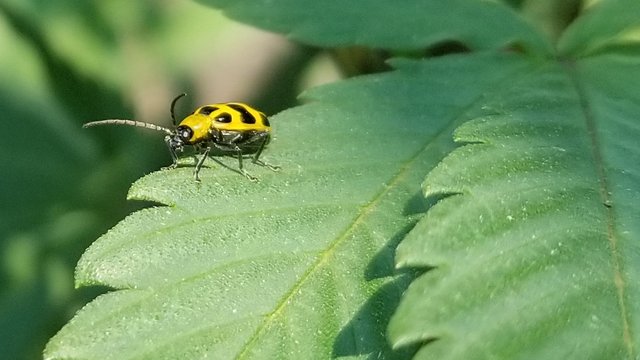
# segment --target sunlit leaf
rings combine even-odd
[[[159,205],[132,214],[93,244],[77,265],[77,285],[106,285],[115,289],[90,303],[48,343],[45,358],[329,358],[333,357],[459,359],[525,358],[544,359],[612,359],[637,357],[638,289],[638,197],[638,99],[632,87],[639,81],[637,48],[615,32],[636,28],[632,16],[609,22],[603,19],[625,8],[604,0],[580,16],[559,41],[557,54],[511,10],[496,2],[481,1],[370,3],[365,7],[342,8],[335,2],[211,2],[233,16],[314,44],[357,45],[419,50],[443,40],[456,40],[475,52],[420,60],[395,59],[391,72],[344,81],[308,92],[305,105],[271,117],[275,136],[263,159],[282,166],[280,173],[249,164],[246,169],[262,179],[255,184],[233,171],[238,162],[226,157],[224,167],[209,160],[200,184],[192,181],[192,159],[185,159],[182,169],[152,173],[132,185],[129,198],[155,202]]]
[[[252,165],[249,169],[262,179],[258,185],[227,169],[219,167],[203,170],[201,185],[192,181],[192,167],[154,173],[135,183],[129,197],[168,204],[134,213],[99,240],[87,252],[78,265],[77,280],[81,284],[103,284],[122,289],[96,299],[50,342],[47,357],[157,357],[165,353],[220,357],[294,358],[344,355],[391,354],[384,337],[386,322],[409,278],[393,276],[393,248],[410,228],[425,205],[417,197],[420,180],[452,145],[448,131],[468,117],[467,109],[478,107],[483,94],[507,80],[510,73],[532,65],[514,56],[483,55],[429,61],[397,62],[398,71],[324,87],[309,94],[310,104],[280,114],[272,119],[276,135],[264,159],[283,166],[278,174]],[[458,86],[470,72],[479,74],[475,83],[462,89]],[[230,167],[238,166],[232,158],[228,161]]]

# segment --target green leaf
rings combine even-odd
[[[269,30],[284,33],[302,42],[323,46],[350,46],[357,45],[398,50],[421,49],[441,41],[450,40],[458,41],[473,49],[500,48],[510,44],[518,44],[539,53],[550,52],[550,47],[546,41],[508,7],[497,2],[460,0],[398,0],[391,2],[384,0],[353,1],[346,3],[342,0],[197,0],[202,3],[222,9],[231,17]]]
[[[262,180],[258,185],[210,161],[199,185],[191,181],[192,167],[154,173],[135,183],[128,197],[161,204],[132,214],[96,242],[82,257],[75,274],[78,286],[102,284],[116,289],[86,306],[47,346],[45,358],[328,358],[332,357],[409,358],[455,359],[522,358],[632,359],[637,357],[638,287],[638,197],[638,100],[632,89],[638,78],[638,50],[632,36],[615,34],[636,28],[632,16],[606,22],[604,17],[633,8],[630,1],[602,1],[574,23],[560,40],[553,58],[547,42],[501,5],[485,1],[449,2],[447,6],[429,2],[407,2],[382,10],[383,2],[367,2],[371,17],[337,6],[337,2],[215,2],[235,16],[316,44],[387,46],[394,49],[418,49],[443,40],[458,40],[471,49],[491,49],[490,53],[473,53],[419,61],[395,60],[393,72],[341,82],[308,93],[309,104],[272,117],[276,136],[264,158],[283,167],[280,173],[249,166]],[[423,271],[420,276],[393,273],[393,252],[399,241],[396,266]],[[459,147],[433,169],[442,157],[457,146],[449,139],[453,131]],[[506,47],[526,50],[516,54],[502,50]],[[435,204],[416,225],[429,203]],[[387,329],[393,350],[384,339]],[[226,166],[237,167],[232,158]]]
[[[102,284],[122,289],[100,297],[80,312],[49,344],[46,358],[125,358],[196,357],[299,358],[378,354],[392,355],[384,337],[386,322],[409,278],[393,276],[393,250],[424,208],[424,203],[416,199],[420,180],[452,146],[448,133],[468,117],[467,108],[476,106],[484,93],[506,81],[511,73],[532,65],[513,55],[478,55],[427,61],[396,61],[396,71],[319,88],[305,96],[311,103],[272,117],[275,136],[264,159],[283,166],[278,174],[252,165],[248,169],[262,179],[258,185],[227,169],[219,167],[203,169],[201,184],[192,182],[192,167],[154,173],[133,184],[129,197],[167,204],[134,213],[97,241],[83,256],[76,271],[77,285]],[[476,82],[463,88],[458,86],[469,73],[477,74]],[[228,159],[230,168],[237,166],[233,159]]]
[[[640,43],[640,24],[637,16],[640,12],[640,2],[631,0],[598,1],[595,5],[586,9],[585,13],[576,20],[566,31],[558,44],[559,53],[569,56],[578,57],[591,55],[608,50],[619,50],[637,48]]]
[[[411,284],[388,328],[394,346],[419,345],[416,359],[634,359],[638,357],[640,310],[639,206],[640,202],[640,127],[638,123],[640,100],[636,86],[640,81],[640,53],[637,46],[620,48],[619,38],[607,35],[611,29],[628,29],[640,26],[638,19],[632,25],[628,16],[612,17],[612,3],[603,1],[602,7],[594,8],[571,27],[561,41],[580,60],[551,61],[515,74],[510,82],[486,95],[483,104],[488,113],[455,129],[455,141],[461,145],[441,162],[423,181],[424,196],[444,198],[432,207],[398,247],[396,260],[399,267],[430,269]],[[607,24],[595,29],[587,24]]]
[[[148,58],[158,59],[157,53],[188,56],[193,70],[194,55],[181,50],[192,49],[199,39],[210,39],[211,32],[184,26],[186,22],[194,24],[201,7],[197,6],[143,3],[137,9],[127,1],[79,2],[72,0],[44,1],[0,0],[0,86],[0,122],[5,130],[0,133],[0,268],[0,350],[2,359],[32,359],[40,357],[47,342],[68,320],[78,308],[104,290],[100,288],[73,290],[73,270],[80,256],[93,240],[119,219],[142,205],[126,202],[123,196],[114,197],[112,193],[122,194],[146,168],[156,168],[154,158],[167,158],[168,153],[154,151],[154,146],[162,150],[163,143],[150,143],[137,132],[123,129],[94,132],[81,129],[80,123],[118,114],[126,117],[129,113],[121,99],[136,99],[130,84],[138,84],[142,92],[149,93],[148,78],[131,69],[132,58],[142,63],[156,76],[166,73],[167,66],[149,65]],[[158,41],[143,35],[153,22]],[[179,45],[173,45],[164,32],[180,37]],[[172,83],[187,86],[190,82],[179,80],[174,69]],[[109,25],[110,20],[126,21],[129,27]],[[181,22],[163,23],[167,13]],[[121,56],[124,52],[140,54],[134,57]],[[132,41],[123,46],[123,34]],[[127,96],[117,92],[117,88],[126,89]],[[153,91],[165,92],[154,85]]]

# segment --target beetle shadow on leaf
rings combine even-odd
[[[405,347],[396,351],[390,347],[386,335],[386,330],[391,317],[398,305],[404,292],[411,282],[416,278],[417,274],[407,272],[384,285],[368,299],[349,322],[341,329],[337,336],[334,344],[332,357],[355,356],[369,354],[368,359],[410,359],[420,347],[416,346]]]

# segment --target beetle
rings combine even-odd
[[[251,158],[253,163],[266,167],[274,171],[280,170],[278,166],[272,165],[258,159],[271,138],[271,127],[267,116],[263,113],[244,103],[238,102],[217,103],[201,106],[177,124],[175,114],[175,106],[179,99],[187,95],[183,93],[174,98],[170,107],[171,115],[175,129],[171,129],[150,123],[121,119],[110,119],[90,122],[83,125],[83,128],[100,125],[125,125],[139,127],[164,132],[166,135],[164,139],[172,158],[173,162],[168,168],[176,168],[178,164],[178,152],[182,152],[185,146],[193,146],[201,155],[196,164],[194,171],[194,180],[200,182],[199,173],[205,160],[213,150],[218,155],[228,155],[237,157],[239,166],[237,171],[252,181],[259,181],[244,169],[243,162],[244,155],[253,154]],[[225,166],[219,160],[214,160]]]

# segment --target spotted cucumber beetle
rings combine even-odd
[[[202,166],[212,149],[219,155],[237,156],[240,169],[236,170],[253,182],[259,180],[243,169],[243,155],[252,154],[252,163],[264,166],[274,171],[280,170],[278,166],[271,165],[258,159],[265,147],[269,143],[271,127],[267,118],[263,113],[246,104],[237,102],[219,103],[201,106],[185,118],[178,124],[175,115],[175,106],[178,100],[187,94],[180,94],[171,103],[171,115],[175,129],[170,129],[157,125],[133,120],[111,119],[91,122],[84,124],[83,128],[99,125],[124,125],[140,127],[163,132],[167,134],[164,139],[172,158],[173,162],[168,168],[175,168],[179,165],[177,153],[182,151],[185,145],[193,146],[202,155],[198,160],[194,170],[194,180],[200,182],[199,173]],[[224,166],[219,160],[213,159],[219,163]]]

